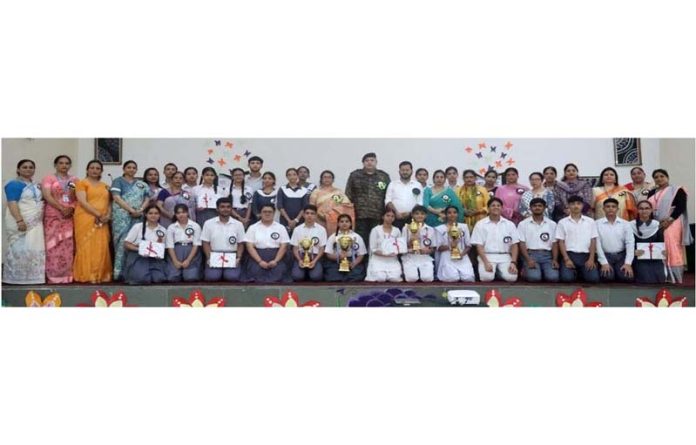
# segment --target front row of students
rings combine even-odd
[[[652,255],[653,246],[659,250],[658,225],[650,219],[652,208],[648,202],[639,203],[639,220],[630,223],[617,217],[618,204],[612,197],[604,202],[605,217],[596,221],[582,215],[582,198],[572,196],[569,200],[570,215],[556,223],[545,216],[546,202],[537,197],[530,202],[531,216],[517,226],[501,216],[502,202],[495,197],[488,202],[489,215],[476,224],[470,236],[467,224],[458,223],[458,209],[452,205],[445,210],[446,223],[434,228],[424,223],[428,211],[422,206],[413,207],[411,222],[400,230],[393,225],[395,214],[390,209],[383,214],[382,224],[372,229],[369,240],[369,263],[365,271],[364,258],[368,251],[363,239],[352,230],[352,219],[347,215],[339,216],[337,232],[328,236],[324,228],[316,222],[317,207],[308,204],[303,211],[304,222],[296,227],[290,237],[284,226],[274,221],[275,208],[268,204],[260,209],[261,220],[244,231],[243,224],[231,217],[233,208],[230,198],[220,198],[217,202],[218,216],[207,221],[202,228],[190,218],[186,204],[179,204],[174,208],[175,221],[167,228],[160,225],[160,210],[154,205],[144,210],[145,222],[133,225],[124,242],[128,254],[124,266],[125,281],[131,285],[168,282],[215,281],[271,283],[290,281],[320,281],[417,282],[431,282],[437,278],[442,282],[504,280],[512,283],[519,278],[518,259],[521,258],[522,274],[528,282],[586,281],[592,283],[617,280],[647,283],[664,282],[665,277],[662,259]],[[650,251],[648,261],[636,261],[636,271],[632,270],[635,257],[649,254],[636,249],[635,240],[648,243]]]

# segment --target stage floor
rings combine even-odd
[[[694,274],[685,274],[684,285],[626,285],[615,283],[598,285],[541,283],[537,284],[496,282],[488,283],[380,283],[308,283],[304,282],[272,285],[208,283],[192,283],[173,285],[129,286],[116,283],[101,285],[2,285],[2,307],[25,307],[27,293],[34,290],[42,299],[54,292],[59,293],[62,307],[94,306],[92,295],[98,290],[102,290],[110,299],[121,290],[125,296],[127,306],[148,307],[172,307],[176,298],[189,299],[193,291],[198,290],[207,302],[216,297],[224,297],[224,307],[262,307],[274,301],[282,304],[289,294],[295,296],[300,306],[309,302],[322,307],[341,307],[383,303],[388,306],[432,307],[452,305],[445,296],[448,290],[473,290],[481,296],[479,306],[485,306],[484,297],[492,288],[496,290],[503,301],[513,297],[519,297],[523,307],[556,307],[556,297],[560,293],[570,296],[574,291],[581,288],[585,291],[588,301],[601,303],[604,307],[635,307],[637,297],[646,297],[654,302],[658,293],[664,286],[673,297],[686,297],[689,307],[694,307]],[[294,304],[286,299],[287,306]]]

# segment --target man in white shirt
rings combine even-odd
[[[396,181],[390,182],[387,188],[385,198],[385,206],[394,210],[396,214],[396,218],[393,225],[401,230],[409,220],[413,208],[417,205],[422,205],[423,201],[423,188],[420,183],[412,179],[413,167],[409,161],[404,161],[399,164],[400,181]]]
[[[474,228],[471,240],[472,245],[475,245],[478,253],[478,269],[481,282],[493,281],[497,276],[508,282],[515,282],[518,277],[517,263],[519,237],[518,232],[514,224],[501,216],[503,204],[499,198],[494,197],[488,203],[489,216],[477,222]]]
[[[202,230],[200,238],[206,261],[204,273],[204,281],[219,281],[240,282],[242,258],[244,254],[244,244],[245,234],[243,224],[231,217],[232,203],[230,197],[218,198],[216,205],[219,216],[206,221]],[[236,253],[236,263],[231,267],[223,267],[217,268],[210,267],[210,260],[212,252]]]
[[[570,215],[560,220],[556,229],[556,237],[563,262],[560,269],[561,282],[573,282],[580,278],[589,283],[599,283],[599,274],[594,260],[598,235],[596,225],[592,219],[581,214],[584,203],[582,197],[575,195],[568,199]]]
[[[245,176],[245,185],[249,187],[251,190],[252,195],[257,191],[263,188],[263,182],[262,177],[261,170],[263,166],[263,159],[258,156],[253,156],[248,159],[249,174]]]
[[[294,281],[306,281],[308,276],[310,281],[317,282],[323,280],[323,268],[321,260],[324,254],[327,239],[327,235],[326,231],[323,227],[316,223],[317,207],[313,205],[306,205],[303,211],[304,223],[296,227],[292,235],[290,242],[294,258],[291,275]],[[308,266],[303,266],[305,254],[305,249],[301,244],[304,239],[310,240],[313,244],[308,250],[310,261]]]
[[[545,216],[546,204],[545,200],[541,198],[533,198],[530,202],[530,208],[532,215],[519,223],[518,228],[520,243],[520,253],[525,262],[524,275],[527,282],[539,282],[543,280],[549,282],[558,282],[560,278],[559,274],[558,247],[555,237],[556,223]]]
[[[619,202],[613,198],[608,198],[603,203],[605,217],[596,221],[599,240],[597,247],[598,260],[601,267],[600,273],[602,281],[613,281],[617,279],[623,282],[632,282],[634,278],[632,267],[635,250],[635,241],[630,222],[617,217]]]

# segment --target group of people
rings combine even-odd
[[[681,187],[670,185],[668,172],[660,168],[652,172],[652,184],[641,167],[631,169],[631,182],[621,186],[615,168],[605,168],[596,187],[580,177],[577,165],[567,164],[559,181],[553,165],[529,175],[529,186],[518,183],[519,173],[513,166],[504,171],[502,185],[493,169],[480,178],[474,170],[463,170],[461,180],[456,166],[434,171],[431,177],[425,168],[414,170],[410,161],[400,163],[398,181],[377,168],[377,154],[369,152],[362,157],[363,168],[351,172],[344,190],[334,186],[334,172],[322,171],[318,185],[310,183],[308,167],[286,169],[287,184],[277,187],[275,173],[263,170],[263,160],[256,156],[248,159],[248,172],[238,167],[221,176],[213,167],[179,169],[173,162],[164,166],[162,182],[157,168],[148,168],[139,180],[137,163],[125,161],[122,174],[108,185],[102,181],[103,165],[97,159],[88,163],[84,180],[70,174],[72,160],[63,154],[54,160],[55,172],[36,184],[34,161],[24,159],[17,164],[17,177],[4,185],[8,205],[5,224],[8,242],[3,265],[3,282],[17,284],[64,283],[100,283],[120,280],[130,284],[205,281],[250,282],[318,281],[423,282],[491,281],[497,278],[511,282],[521,277],[528,281],[636,281],[640,283],[682,282],[685,263],[684,247],[692,242],[687,215],[687,192]]]

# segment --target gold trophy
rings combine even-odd
[[[450,225],[448,231],[448,235],[451,241],[450,247],[451,247],[450,251],[450,255],[452,260],[459,260],[462,258],[460,249],[459,248],[459,240],[461,236],[461,233],[456,223]]]
[[[420,254],[420,249],[421,249],[419,237],[417,235],[423,225],[412,219],[411,223],[408,224],[408,228],[411,233],[411,241],[412,249],[414,254]]]
[[[302,263],[302,267],[306,268],[310,266],[311,261],[310,254],[310,250],[313,245],[313,241],[308,238],[306,238],[300,241],[300,245],[304,251],[304,257]]]
[[[350,272],[350,263],[347,257],[348,249],[352,248],[353,242],[353,238],[347,235],[343,235],[339,237],[338,242],[339,246],[344,253],[346,253],[346,257],[341,260],[339,266],[339,272]]]

